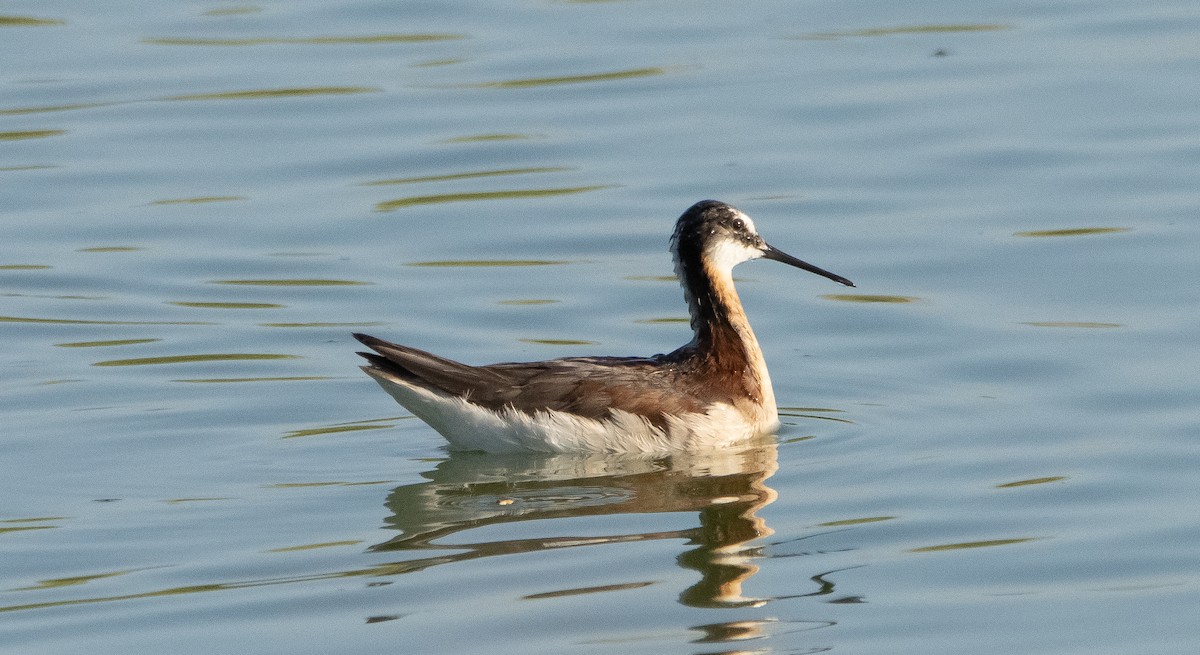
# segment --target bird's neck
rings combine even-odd
[[[717,268],[708,263],[697,261],[689,262],[681,260],[677,266],[689,305],[690,321],[694,336],[690,346],[711,372],[736,384],[753,404],[759,406],[773,417],[776,413],[775,399],[767,367],[759,344],[752,330],[733,283],[731,270]]]

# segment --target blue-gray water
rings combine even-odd
[[[0,645],[14,652],[805,653],[1186,653],[1195,649],[1200,591],[1200,334],[1200,12],[1194,2],[673,2],[126,2],[8,2],[0,12],[0,492]],[[673,349],[689,337],[665,242],[676,215],[707,196],[739,205],[776,246],[856,281],[853,291],[768,261],[738,268],[739,287],[770,364],[785,423],[776,439],[743,452],[648,461],[599,457],[498,457],[454,453],[357,370],[355,329],[476,363],[582,354],[649,354]]]

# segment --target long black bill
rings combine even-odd
[[[764,244],[763,258],[769,259],[791,265],[822,276],[849,287],[855,287],[854,283],[845,278],[810,264],[794,257],[768,244]]]

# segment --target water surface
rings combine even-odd
[[[1197,639],[1197,349],[1200,149],[1198,14],[1190,2],[973,4],[649,3],[644,2],[171,4],[129,1],[11,5],[0,23],[0,331],[4,332],[0,534],[0,642],[19,652],[414,652],[429,653],[1192,652]],[[774,245],[856,281],[854,291],[763,261],[737,269],[738,285],[771,367],[784,424],[778,436],[734,452],[666,458],[502,457],[454,452],[358,371],[351,331],[364,331],[474,363],[587,354],[653,354],[688,340],[686,313],[665,246],[675,216],[708,196],[741,206]]]

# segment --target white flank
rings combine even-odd
[[[394,399],[441,434],[456,448],[496,453],[525,452],[565,453],[570,452],[657,453],[720,449],[771,431],[779,424],[774,416],[765,417],[754,425],[729,404],[717,403],[710,406],[705,413],[693,413],[668,417],[666,430],[658,428],[642,417],[622,410],[611,410],[607,419],[597,420],[558,411],[527,413],[510,408],[494,411],[474,404],[462,398],[418,387],[370,367],[363,367]]]

